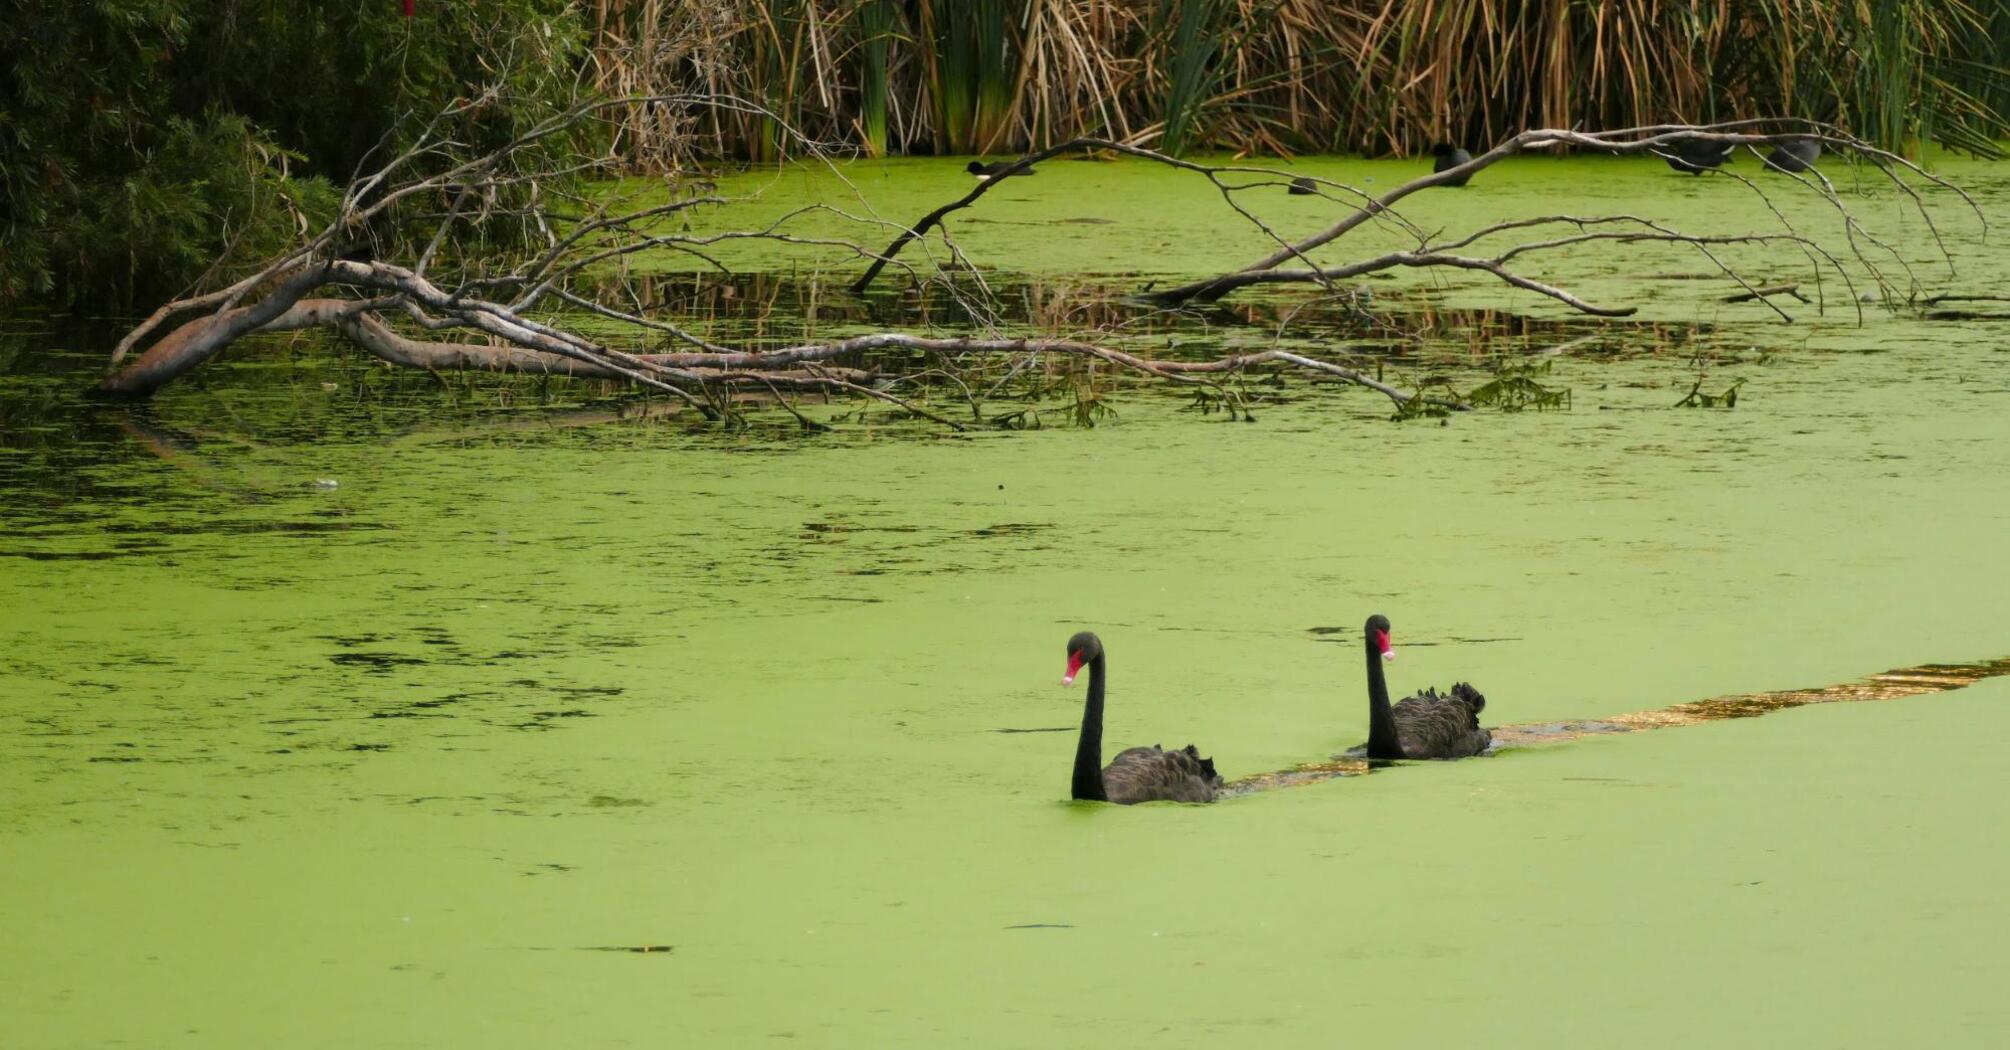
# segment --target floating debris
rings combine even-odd
[[[1892,700],[1959,689],[1992,677],[2010,675],[2010,657],[1990,661],[1962,664],[1927,664],[1884,672],[1846,683],[1807,689],[1731,695],[1601,719],[1577,719],[1493,727],[1490,751],[1541,746],[1585,738],[1751,717],[1812,704]],[[1364,749],[1358,748],[1330,759],[1245,777],[1228,784],[1221,794],[1227,797],[1363,774],[1396,763],[1366,759]]]

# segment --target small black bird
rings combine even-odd
[[[966,171],[980,179],[988,179],[998,175],[1017,161],[1003,161],[987,164],[974,160],[966,166]],[[1016,175],[1030,175],[1036,173],[1035,169],[1029,167],[1014,173]]]
[[[1318,192],[1315,181],[1308,177],[1299,177],[1291,180],[1287,192],[1291,195],[1313,195]]]
[[[1706,170],[1716,168],[1729,161],[1735,148],[1735,144],[1689,139],[1684,139],[1655,151],[1676,171],[1699,176]]]
[[[1783,143],[1768,155],[1765,162],[1767,167],[1781,172],[1794,173],[1804,172],[1812,168],[1821,151],[1820,141],[1813,139],[1795,139]]]
[[[1437,158],[1433,167],[1434,173],[1441,172],[1463,165],[1471,160],[1472,156],[1466,149],[1457,147],[1447,143],[1439,142],[1432,147],[1431,152]],[[1442,185],[1458,187],[1466,185],[1470,178],[1470,174],[1447,182]]]

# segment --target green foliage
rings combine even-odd
[[[1249,408],[1249,399],[1243,391],[1223,386],[1195,386],[1189,407],[1204,416],[1222,413],[1230,420],[1255,422],[1255,417]]]
[[[1721,407],[1728,409],[1736,407],[1738,400],[1738,390],[1744,383],[1743,379],[1736,380],[1720,394],[1705,393],[1701,389],[1703,378],[1699,377],[1685,396],[1674,407],[1711,408]]]
[[[480,4],[421,0],[408,20],[393,3],[273,0],[98,0],[94,3],[17,5],[0,15],[0,125],[0,303],[30,296],[109,309],[172,294],[203,278],[226,278],[332,214],[333,184],[346,182],[374,150],[395,150],[445,104],[496,87],[496,103],[472,108],[448,133],[471,148],[500,145],[566,97],[584,44],[574,11],[561,0],[489,0]]]
[[[1010,121],[1021,60],[1014,27],[1023,24],[1027,12],[1025,0],[918,0],[913,9],[917,26],[912,36],[926,69],[938,152],[968,153],[985,152],[1008,144],[1002,137]]]
[[[859,83],[859,134],[861,143],[871,156],[885,156],[888,147],[887,126],[889,91],[889,57],[894,40],[896,12],[891,0],[863,0],[855,11],[856,31],[861,39]]]
[[[1217,72],[1221,57],[1224,5],[1221,0],[1162,0],[1161,17],[1172,22],[1165,61],[1169,76],[1160,149],[1175,155],[1184,152],[1207,101],[1215,95],[1220,79]]]
[[[1111,405],[1106,395],[1096,390],[1092,380],[1085,380],[1071,385],[1070,390],[1073,400],[1067,411],[1076,426],[1084,428],[1092,428],[1105,421],[1117,421],[1118,413]]]
[[[1451,414],[1450,404],[1462,403],[1475,408],[1493,408],[1503,412],[1568,410],[1571,405],[1571,390],[1566,387],[1547,387],[1540,381],[1550,373],[1552,362],[1501,362],[1489,381],[1462,395],[1447,377],[1431,376],[1420,381],[1413,397],[1398,404],[1394,417],[1398,421],[1425,418],[1442,418]]]
[[[1449,417],[1454,410],[1451,405],[1460,401],[1460,396],[1447,378],[1438,377],[1421,382],[1411,397],[1398,403],[1392,418],[1396,421]]]
[[[1552,388],[1542,385],[1537,377],[1546,377],[1551,369],[1551,361],[1537,363],[1506,362],[1497,368],[1492,378],[1469,393],[1465,400],[1475,407],[1493,407],[1505,412],[1517,412],[1529,409],[1540,411],[1563,410],[1570,408],[1571,394],[1569,388]]]
[[[1800,116],[1836,120],[1883,149],[1910,155],[1927,140],[1984,156],[2001,157],[1999,142],[2010,130],[2010,5],[1998,0],[1867,0],[1853,3],[1793,0],[1754,7],[1765,15],[1766,27],[1757,44],[1775,81],[1769,88]]]

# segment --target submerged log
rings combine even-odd
[[[299,300],[288,309],[255,328],[261,332],[282,332],[316,328],[332,328],[372,355],[392,365],[433,372],[472,371],[546,375],[625,382],[632,378],[625,368],[515,346],[417,340],[399,333],[372,312],[384,304],[375,300],[323,299]],[[215,316],[196,318],[173,330],[131,364],[103,379],[93,391],[99,396],[119,400],[142,400],[212,357],[247,328],[236,322],[259,315],[258,308],[236,308]],[[773,383],[783,388],[821,389],[835,380],[871,384],[877,377],[872,371],[823,365],[814,373],[800,369],[763,369],[757,372],[728,372],[731,363],[707,360],[721,355],[671,354],[632,354],[632,359],[646,364],[681,368],[696,365],[724,365],[709,381],[730,384]]]
[[[283,281],[256,306],[230,308],[186,322],[166,335],[134,363],[105,377],[92,391],[97,396],[114,399],[145,399],[168,383],[205,362],[243,335],[262,329],[289,327],[280,321],[304,295],[326,281],[329,273],[326,266],[306,266]]]

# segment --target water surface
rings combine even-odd
[[[1110,745],[1198,743],[1233,778],[1328,757],[1365,737],[1358,626],[1373,611],[1396,623],[1395,689],[1474,680],[1498,723],[1597,719],[1729,694],[1815,687],[1894,667],[2010,656],[2003,609],[2010,521],[2010,364],[2001,324],[1835,313],[1788,328],[1718,302],[1722,282],[1666,279],[1636,296],[1657,325],[1554,360],[1573,409],[1393,425],[1379,396],[1299,383],[1247,424],[1183,411],[1180,398],[1132,389],[1102,427],[951,434],[878,415],[814,436],[777,422],[727,434],[660,417],[569,427],[526,388],[383,375],[312,345],[241,355],[134,415],[72,404],[86,339],[16,333],[0,399],[0,857],[7,1043],[41,1047],[666,1045],[1289,1046],[1338,1041],[1534,1045],[1979,1044],[2002,1027],[2006,783],[1997,743],[2010,728],[2010,683],[1578,741],[1249,795],[1210,808],[1067,803],[1070,733],[1080,707],[1057,683],[1069,633],[1094,627],[1111,649]],[[1734,206],[1700,194],[1733,188],[1621,164],[1613,186],[1528,164],[1444,199],[1447,213],[1543,209],[1565,190],[1706,219]],[[1157,234],[1128,223],[1028,227],[972,249],[1050,245],[1049,274],[1118,273],[1154,235],[1187,252],[1212,212],[1173,206]],[[1023,193],[1113,218],[1127,168],[1052,164]],[[887,209],[924,210],[954,184],[945,165],[886,164]],[[1418,309],[1523,305],[1486,284],[1404,275]],[[1967,236],[1954,244],[1971,290],[2009,277],[2000,248]],[[1746,383],[1736,410],[1669,409],[1698,376]],[[1412,357],[1477,361],[1457,315]],[[1586,259],[1579,277],[1616,294],[1628,286],[1612,258]],[[1950,165],[2001,200],[1994,168]],[[1321,164],[1396,180],[1401,165]],[[1247,261],[1222,226],[1216,263]],[[1162,252],[1166,272],[1209,268]]]

